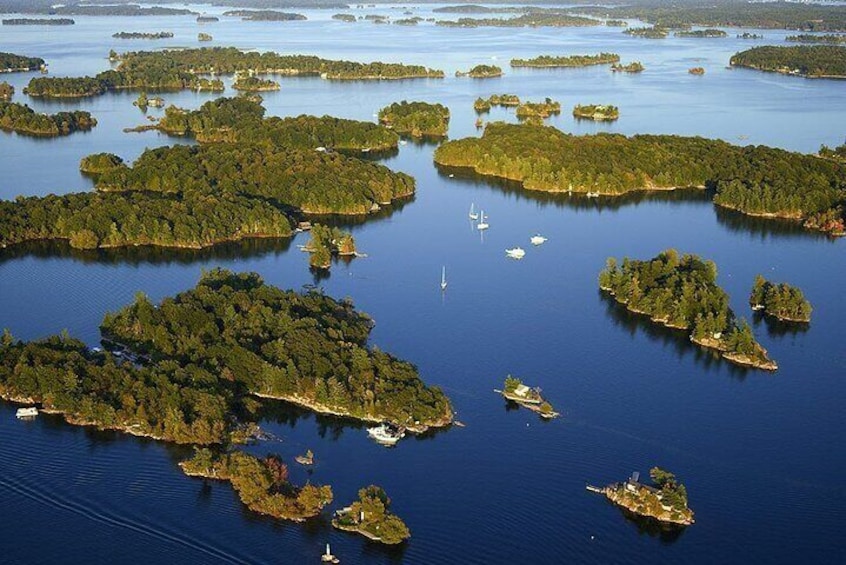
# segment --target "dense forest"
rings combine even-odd
[[[105,336],[150,359],[156,365],[191,362],[250,393],[300,403],[320,412],[345,414],[353,418],[390,421],[416,430],[450,424],[452,416],[449,402],[439,388],[426,386],[420,379],[414,366],[366,344],[373,324],[369,317],[355,310],[349,301],[338,302],[316,291],[300,294],[266,285],[257,274],[234,274],[227,271],[216,270],[205,274],[196,287],[154,306],[145,296],[137,296],[135,303],[114,314],[107,314],[101,328]]]
[[[46,64],[43,58],[23,56],[6,52],[0,52],[0,72],[4,73],[9,72],[17,72],[36,71],[42,68]]]
[[[493,122],[487,126],[483,136],[446,142],[435,150],[435,162],[441,165],[472,168],[479,174],[520,181],[527,190],[617,195],[634,190],[663,190],[681,187],[709,187],[716,190],[715,203],[747,214],[805,219],[837,208],[846,198],[846,168],[833,161],[763,146],[738,147],[718,140],[668,135],[637,135],[630,137],[613,134],[573,136],[551,127],[528,127]]]
[[[450,115],[449,109],[440,104],[432,104],[425,102],[411,102],[403,101],[398,103],[393,103],[379,111],[378,118],[381,123],[391,128],[398,133],[410,135],[414,137],[446,137]]]
[[[25,92],[32,96],[53,97],[75,97],[99,95],[111,90],[125,89],[174,90],[188,89],[196,90],[223,91],[224,85],[220,79],[203,77],[207,75],[243,73],[318,76],[333,80],[370,80],[424,78],[443,78],[443,72],[426,68],[422,66],[380,62],[366,63],[326,60],[314,56],[292,55],[281,55],[271,52],[246,52],[233,48],[213,48],[129,52],[121,55],[112,52],[109,59],[119,62],[117,69],[104,71],[93,77],[66,78],[60,77],[39,77],[31,80]]]
[[[290,21],[307,20],[306,16],[295,13],[290,13],[272,10],[234,10],[225,12],[223,16],[239,17],[245,21]]]
[[[846,47],[829,45],[801,45],[799,46],[761,46],[737,53],[731,57],[730,62],[732,66],[751,68],[764,71],[770,71],[813,78],[823,78],[827,77],[846,78]]]
[[[578,8],[578,12],[599,17],[636,18],[659,26],[676,28],[693,25],[712,27],[741,27],[775,29],[788,29],[808,31],[846,31],[846,6],[833,4],[786,2],[784,1],[762,2],[729,1],[713,3],[685,3],[669,4],[661,0],[648,0],[616,7],[592,6]]]
[[[619,110],[616,106],[610,105],[583,105],[579,104],[574,107],[572,116],[583,119],[588,119],[596,121],[612,121],[619,118]]]
[[[846,44],[846,34],[800,34],[798,35],[792,35],[785,38],[786,41],[803,43],[814,43],[837,44]]]
[[[171,32],[163,32],[117,32],[112,35],[113,38],[122,39],[148,39],[152,40],[173,38],[174,34]]]
[[[232,86],[237,91],[251,92],[274,91],[280,89],[280,85],[275,81],[254,76],[237,76]]]
[[[268,455],[262,460],[241,451],[233,451],[220,453],[207,448],[198,448],[192,458],[179,464],[187,475],[226,481],[230,482],[243,504],[252,511],[277,518],[299,522],[317,516],[325,506],[333,501],[332,487],[307,484],[301,488],[290,484],[288,466],[276,455]]]
[[[335,517],[332,522],[334,527],[347,531],[354,531],[366,536],[371,540],[390,545],[401,543],[411,537],[410,531],[404,522],[397,516],[390,511],[391,501],[383,488],[373,485],[358,490],[358,499],[343,510],[336,512]]]
[[[553,67],[580,67],[605,64],[616,63],[620,61],[620,55],[613,53],[603,53],[605,52],[594,55],[582,55],[560,56],[541,55],[530,59],[511,59],[510,65],[513,67],[534,67],[538,68]]]
[[[384,151],[397,148],[399,140],[397,134],[382,126],[372,123],[326,116],[318,117],[306,115],[282,118],[276,117],[264,118],[265,109],[257,102],[240,96],[232,98],[220,98],[205,103],[196,111],[183,110],[173,106],[168,107],[159,123],[159,130],[172,135],[189,135],[201,142],[228,141],[245,141],[304,149],[324,148],[342,151],[359,152],[363,150]]]
[[[717,269],[715,264],[693,255],[680,255],[671,248],[650,260],[642,261],[624,258],[620,266],[614,258],[609,258],[606,269],[599,274],[599,287],[631,311],[648,315],[653,322],[673,328],[687,330],[693,343],[719,350],[722,356],[733,362],[769,370],[775,370],[777,365],[768,358],[767,353],[756,341],[746,321],[737,321],[729,305],[728,295],[716,284]]]
[[[534,11],[511,18],[471,18],[465,17],[454,20],[439,20],[435,23],[440,26],[451,27],[579,27],[601,25],[601,21],[591,18],[571,15],[561,12]]]
[[[49,137],[64,136],[79,131],[89,131],[98,124],[88,111],[59,112],[55,114],[45,114],[37,113],[27,105],[0,100],[0,129],[28,135]]]
[[[757,275],[750,296],[749,303],[753,310],[762,312],[766,315],[771,316],[783,321],[807,323],[811,320],[812,307],[799,288],[784,283],[776,284],[766,280],[763,276]]]

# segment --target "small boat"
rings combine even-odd
[[[321,561],[325,563],[331,563],[336,564],[340,563],[339,559],[332,554],[328,542],[326,545],[326,549],[325,553],[321,557]]]
[[[400,145],[407,145],[407,141],[405,140],[401,140],[400,143]]]
[[[587,192],[586,195],[589,198],[596,198],[600,196],[600,194],[597,190],[597,192]]]
[[[506,249],[506,254],[509,258],[518,259],[522,259],[525,255],[525,250],[519,247],[516,247],[511,249]]]
[[[18,408],[16,412],[16,416],[18,419],[31,418],[38,416],[38,409],[35,407],[24,407],[22,408]]]
[[[442,276],[440,286],[441,290],[444,291],[447,287],[447,283],[445,275],[445,265],[442,269]]]
[[[541,245],[547,241],[548,239],[538,234],[534,235],[530,239],[531,244],[536,246]]]
[[[476,226],[478,230],[485,230],[489,228],[489,224],[486,222],[486,218],[484,214],[484,211],[480,211],[479,220],[478,224]]]
[[[384,423],[376,427],[368,428],[368,435],[378,443],[387,446],[394,446],[399,440],[403,438],[405,434],[404,430],[386,423]]]
[[[454,178],[454,174],[449,174],[448,177],[450,178]]]
[[[475,211],[474,207],[474,203],[471,203],[471,205],[470,210],[468,215],[471,220],[478,220],[479,216],[479,214]]]

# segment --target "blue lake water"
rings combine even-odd
[[[245,510],[229,487],[184,477],[176,464],[190,452],[161,443],[73,427],[50,415],[19,423],[10,404],[0,404],[0,526],[6,541],[0,561],[315,563],[327,540],[343,563],[842,563],[846,549],[840,527],[845,510],[846,351],[838,327],[846,316],[844,240],[834,241],[781,222],[757,221],[716,209],[700,192],[594,200],[536,195],[461,175],[450,178],[432,166],[433,145],[408,143],[383,164],[417,178],[416,198],[379,218],[348,226],[368,258],[336,263],[329,278],[315,281],[297,247],[308,237],[228,245],[200,252],[144,250],[82,255],[52,245],[20,247],[0,253],[0,325],[27,340],[65,330],[95,345],[102,314],[127,304],[138,290],[158,299],[192,287],[203,270],[215,266],[259,272],[269,283],[290,289],[317,283],[332,297],[348,297],[377,320],[371,343],[417,364],[425,381],[444,387],[466,427],[406,440],[390,451],[369,441],[363,428],[281,406],[271,407],[262,426],[282,439],[249,447],[253,453],[278,452],[288,459],[311,447],[318,461],[311,475],[292,465],[293,478],[333,485],[336,508],[347,504],[368,483],[383,485],[414,535],[404,547],[387,549],[331,529],[326,518],[301,526],[258,517]],[[0,50],[44,57],[53,76],[92,74],[108,68],[107,51],[195,45],[198,31],[211,33],[215,44],[356,60],[416,63],[446,70],[445,80],[386,82],[331,82],[313,78],[281,78],[281,91],[263,94],[268,115],[326,114],[371,121],[379,108],[401,99],[441,102],[451,108],[450,138],[478,135],[472,103],[477,96],[512,92],[532,101],[552,96],[564,111],[548,122],[568,132],[677,133],[811,152],[842,143],[846,126],[846,83],[726,69],[731,54],[754,45],[783,43],[784,32],[765,30],[761,42],[730,38],[645,40],[626,36],[617,28],[449,29],[426,23],[413,27],[332,21],[332,11],[306,11],[308,22],[243,22],[233,17],[201,26],[191,17],[133,18],[75,17],[76,26],[52,28],[0,27]],[[787,331],[758,320],[754,331],[781,368],[775,374],[739,369],[700,350],[676,332],[652,327],[601,297],[595,277],[609,256],[650,257],[669,246],[714,260],[735,312],[751,319],[747,298],[755,274],[799,285],[815,307],[813,323],[806,331]],[[108,150],[132,161],[147,147],[178,142],[155,133],[127,134],[121,129],[145,123],[131,92],[65,102],[30,100],[20,93],[34,73],[2,76],[16,86],[16,98],[43,112],[76,107],[91,111],[100,123],[92,132],[47,141],[0,132],[0,198],[88,190],[92,183],[77,171],[81,156]],[[583,486],[611,482],[656,465],[675,471],[687,486],[697,524],[674,536],[639,525]],[[550,70],[510,69],[508,59],[546,54],[588,54],[604,50],[644,63],[646,71],[637,75],[613,74],[607,67]],[[509,372],[541,387],[564,417],[546,424],[526,410],[510,410],[493,391]],[[578,102],[619,105],[622,117],[612,125],[576,122],[568,110]],[[480,63],[499,64],[507,73],[500,79],[474,80],[451,76]],[[161,41],[111,39],[116,31],[173,31],[174,39]],[[195,109],[214,94],[163,93],[166,102]],[[491,230],[481,235],[467,220],[471,201],[490,215]],[[503,250],[519,244],[528,250],[522,262],[508,261]],[[402,10],[381,7],[348,12],[402,17]],[[514,121],[513,112],[496,109],[484,118]],[[550,240],[534,249],[527,239],[538,231]],[[450,285],[443,295],[437,284],[445,264]],[[707,69],[702,77],[687,74],[694,65]],[[431,6],[414,11],[429,18]]]

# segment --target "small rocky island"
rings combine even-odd
[[[610,105],[576,105],[573,110],[573,116],[582,119],[587,119],[595,121],[611,121],[619,119],[619,110],[616,106]]]
[[[213,39],[212,35],[205,33],[201,32],[199,33],[198,34],[198,41],[201,42],[208,42],[213,40]]]
[[[391,502],[384,490],[380,487],[372,485],[359,490],[358,494],[359,498],[349,506],[335,512],[332,524],[335,528],[345,531],[358,533],[373,541],[390,545],[400,544],[412,536],[405,523],[389,510]]]
[[[812,307],[799,288],[784,283],[776,284],[766,280],[763,276],[758,275],[755,280],[749,301],[751,308],[755,311],[760,311],[765,315],[773,317],[785,322],[802,323],[810,323]]]
[[[611,65],[611,71],[614,72],[637,73],[644,71],[645,67],[638,61],[636,61],[631,63],[624,65],[620,63],[616,63]]]
[[[301,249],[311,254],[309,264],[312,269],[329,270],[333,256],[352,257],[357,256],[355,241],[351,234],[336,227],[324,226],[320,224],[313,224],[310,229],[311,240]]]
[[[694,75],[700,75],[700,76],[705,74],[705,69],[702,67],[694,67],[688,69],[688,73]]]
[[[462,77],[466,76],[472,78],[493,78],[500,77],[504,74],[500,66],[480,64],[473,67],[468,72],[456,71],[455,76],[458,77]]]
[[[446,137],[450,116],[449,109],[443,105],[424,102],[411,102],[403,101],[398,103],[393,103],[379,111],[378,118],[380,123],[400,134],[409,135],[416,138],[431,137]]]
[[[657,467],[650,469],[650,475],[653,485],[641,484],[639,475],[636,471],[629,479],[624,482],[614,483],[602,488],[588,485],[587,490],[605,495],[611,502],[638,516],[649,517],[664,523],[682,526],[688,526],[694,523],[693,512],[688,506],[688,500],[686,488],[676,479],[675,475]]]
[[[552,419],[558,417],[559,413],[555,411],[550,403],[543,398],[540,387],[531,388],[526,385],[518,378],[508,375],[504,381],[503,390],[499,391],[504,398],[537,413],[544,419]]]
[[[715,264],[693,255],[680,256],[675,250],[670,249],[649,260],[643,261],[624,258],[620,266],[614,258],[609,258],[606,269],[599,274],[599,287],[630,311],[648,316],[654,323],[689,332],[689,339],[695,344],[715,350],[725,359],[739,365],[772,371],[778,368],[776,363],[768,357],[767,351],[756,340],[748,323],[737,320],[729,305],[728,294],[716,283],[717,269]]]
[[[317,486],[309,484],[299,487],[290,484],[288,466],[276,455],[269,455],[261,459],[240,451],[236,451],[220,453],[207,448],[195,448],[195,453],[192,458],[180,463],[183,472],[189,476],[230,482],[240,499],[251,511],[281,519],[300,522],[318,515],[323,508],[333,500],[332,490],[330,486]]]

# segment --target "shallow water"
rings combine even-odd
[[[296,288],[316,282],[334,297],[349,296],[377,321],[371,343],[417,364],[425,381],[444,387],[466,426],[384,449],[367,440],[364,428],[274,405],[262,426],[282,439],[249,448],[256,453],[278,452],[288,459],[311,447],[319,461],[311,475],[292,464],[293,479],[332,484],[338,508],[370,482],[384,486],[414,535],[403,549],[383,548],[331,529],[325,520],[300,526],[257,517],[244,510],[228,486],[183,477],[176,463],[189,453],[179,447],[67,426],[54,416],[18,423],[12,405],[0,404],[0,521],[8,540],[2,560],[64,561],[315,562],[327,540],[343,563],[508,563],[528,561],[621,563],[840,562],[845,548],[838,527],[846,496],[842,481],[846,354],[838,329],[846,313],[842,293],[844,240],[833,241],[784,223],[753,220],[714,208],[705,194],[696,191],[595,200],[537,195],[459,174],[452,178],[432,165],[433,145],[408,143],[384,164],[416,176],[416,197],[379,218],[349,226],[366,258],[335,264],[330,277],[315,282],[295,241],[246,242],[194,253],[136,249],[96,254],[72,252],[60,245],[22,246],[0,254],[0,324],[27,340],[63,330],[96,345],[102,314],[128,303],[139,289],[157,300],[193,286],[202,269],[217,266],[258,272],[273,285]],[[200,26],[191,18],[76,18],[76,26],[56,28],[0,27],[0,50],[45,57],[53,75],[93,74],[108,67],[107,51],[195,45],[198,30],[213,34],[215,44],[361,60],[388,60],[445,69],[447,79],[374,83],[281,78],[281,91],[263,94],[269,115],[327,114],[370,121],[381,106],[403,99],[443,102],[451,109],[450,137],[476,136],[474,98],[507,91],[535,101],[548,96],[561,101],[564,112],[549,123],[569,132],[679,133],[811,152],[843,142],[846,84],[724,68],[732,53],[756,44],[780,43],[786,32],[763,31],[764,42],[730,38],[646,40],[624,36],[619,29],[453,29],[335,22],[331,11],[306,11],[309,22],[248,23],[231,18]],[[595,279],[608,256],[650,257],[668,246],[714,259],[737,314],[751,318],[746,298],[756,273],[798,285],[815,306],[812,326],[792,332],[755,320],[755,332],[781,368],[774,374],[738,369],[694,347],[678,333],[652,327],[601,297]],[[100,122],[92,132],[49,141],[0,132],[0,197],[86,190],[92,185],[76,168],[84,154],[110,150],[131,161],[147,147],[179,142],[155,133],[125,134],[120,130],[146,122],[132,102],[138,93],[120,93],[74,102],[36,101],[20,94],[32,74],[5,75],[23,100],[43,112],[73,107],[90,110]],[[653,531],[583,489],[585,482],[604,484],[657,464],[676,472],[687,485],[697,524],[678,535]],[[624,61],[641,60],[648,70],[638,75],[612,74],[606,67],[554,70],[509,69],[509,58],[594,52],[619,52]],[[546,424],[526,410],[509,410],[493,391],[510,371],[541,387],[564,417]],[[611,125],[575,121],[568,113],[575,103],[611,103],[620,107],[621,119]],[[498,80],[457,79],[453,73],[494,59],[508,73]],[[112,40],[116,31],[174,31],[172,41]],[[471,201],[490,215],[491,230],[480,235],[466,219]],[[163,93],[167,103],[194,108],[215,95]],[[519,244],[528,250],[522,262],[506,260],[503,250]],[[538,231],[550,240],[534,249],[527,239]],[[495,110],[486,119],[513,120],[513,111]],[[445,264],[450,285],[444,295],[437,286]],[[351,10],[402,17],[400,9]],[[693,65],[706,67],[705,77],[687,75]]]

